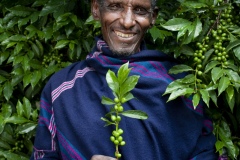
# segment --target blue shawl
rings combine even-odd
[[[161,52],[153,50],[147,50],[144,44],[141,47],[141,51],[135,54],[128,56],[119,56],[112,53],[105,42],[99,38],[96,38],[96,44],[91,53],[88,55],[86,60],[75,63],[54,74],[44,88],[41,97],[41,106],[37,132],[35,140],[33,153],[31,159],[65,159],[89,160],[93,154],[100,154],[114,157],[115,146],[109,139],[114,126],[104,127],[105,122],[100,119],[109,111],[109,106],[101,105],[101,100],[102,96],[113,97],[112,92],[107,85],[105,77],[108,70],[117,71],[121,65],[127,62],[132,69],[130,75],[140,75],[139,81],[132,93],[136,98],[124,104],[125,110],[141,110],[147,113],[149,117],[147,120],[139,120],[123,117],[120,126],[124,130],[123,137],[127,144],[119,149],[122,154],[122,160],[188,160],[192,159],[197,160],[213,160],[217,159],[214,148],[215,138],[212,133],[212,122],[204,116],[204,108],[200,105],[194,110],[190,99],[182,97],[170,102],[166,102],[169,96],[162,96],[168,84],[183,75],[172,76],[168,74],[168,70],[177,62],[174,59]]]

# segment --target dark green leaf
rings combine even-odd
[[[211,48],[211,49],[208,50],[204,55],[205,57],[202,63],[202,66],[206,66],[206,65],[209,61],[209,59],[214,51],[215,50]],[[207,71],[206,67],[204,72],[207,72],[206,69]],[[217,60],[217,62],[218,62],[218,61]],[[211,62],[210,61],[210,63],[211,63]]]
[[[7,49],[16,45],[18,43],[16,42],[8,42],[7,47],[6,45],[6,49]]]
[[[217,96],[215,91],[211,90],[210,89],[209,94],[211,99],[214,103],[217,107],[218,106],[217,103]]]
[[[238,47],[233,48],[233,51],[235,55],[238,59],[239,61],[240,59],[240,46],[236,46]]]
[[[180,30],[179,31],[177,35],[177,41],[180,41],[178,40],[188,32],[189,26],[185,26]],[[191,27],[191,26],[190,25],[190,27]]]
[[[31,42],[31,46],[32,50],[36,56],[40,57],[41,53],[40,54],[40,50],[35,43]]]
[[[183,78],[182,79],[178,79],[177,81],[183,84],[193,84],[196,80],[196,78],[194,74],[189,74],[187,75]]]
[[[205,89],[200,89],[201,96],[206,105],[209,107],[210,96],[208,91]]]
[[[59,22],[68,20],[70,15],[72,14],[70,13],[67,13],[60,15],[56,20],[57,23],[59,23]]]
[[[218,151],[222,150],[224,146],[224,143],[223,142],[218,140],[215,144],[215,146],[217,150]]]
[[[28,17],[21,19],[19,19],[18,24],[19,29],[20,28],[28,23],[30,19],[29,15]]]
[[[10,124],[6,124],[4,128],[4,132],[7,132],[7,134],[14,135],[14,131],[12,125]]]
[[[108,105],[112,105],[116,103],[111,99],[107,97],[103,96],[102,99],[101,103],[104,104]]]
[[[173,92],[179,89],[182,89],[187,87],[187,86],[182,84],[177,81],[174,81],[170,83],[167,87],[164,94],[162,95],[165,95]]]
[[[2,112],[1,113],[4,118],[10,117],[12,113],[12,106],[10,104],[6,103],[5,102],[2,106],[1,110]]]
[[[124,83],[120,85],[120,95],[121,97],[126,94],[126,93],[131,91],[131,90],[135,88],[135,87],[138,82],[138,78],[139,80],[140,76],[134,75],[129,77],[128,77]]]
[[[240,44],[240,40],[236,40],[234,41],[229,43],[226,49],[226,53],[227,52],[235,47],[239,46]]]
[[[192,37],[192,40],[199,36],[199,35],[202,30],[202,24],[198,17],[197,17],[193,23],[193,25],[192,23],[193,29],[188,31],[190,32],[188,33],[190,33],[189,37]]]
[[[24,43],[20,42],[18,42],[14,50],[14,54],[18,54],[23,48],[24,47]]]
[[[179,89],[172,92],[169,97],[168,101],[170,101],[176,99],[178,97],[190,94],[194,93],[194,89],[190,88],[181,88],[183,89]]]
[[[218,61],[211,61],[211,62],[207,64],[205,69],[204,73],[207,73],[209,71],[213,68],[220,64],[220,62]]]
[[[12,95],[13,91],[13,88],[10,82],[5,82],[3,90],[3,93],[6,100],[9,100]]]
[[[234,158],[236,158],[236,151],[233,143],[231,139],[230,140],[231,135],[231,131],[227,123],[223,121],[220,122],[222,122],[220,127],[219,128],[219,134],[220,138],[224,143],[228,150],[230,155]]]
[[[0,75],[0,83],[2,83],[7,80],[5,77]]]
[[[118,76],[118,81],[120,85],[127,79],[129,74],[131,70],[131,69],[128,68],[129,64],[129,62],[126,63],[121,66],[120,67],[117,74]]]
[[[225,74],[226,72],[231,81],[233,81],[237,83],[239,83],[240,81],[240,77],[238,73],[232,70],[224,70]]]
[[[16,108],[18,116],[23,116],[23,111],[24,113],[23,106],[23,105],[20,101],[19,99],[16,106]]]
[[[183,65],[176,65],[172,67],[169,71],[170,74],[176,74],[189,71],[193,71],[193,68],[187,65],[181,64]]]
[[[19,16],[24,17],[29,15],[36,10],[34,10],[34,9],[23,6],[18,5],[16,6],[15,6],[11,8],[10,8],[7,10],[11,11],[11,13],[17,16]]]
[[[11,148],[11,147],[8,143],[1,140],[0,141],[0,148],[2,148],[6,150],[10,150]]]
[[[4,130],[1,134],[1,139],[9,144],[14,145],[15,145],[15,141],[16,142],[13,136],[15,135],[9,134],[4,128]],[[6,124],[5,128],[7,126]]]
[[[179,18],[174,18],[168,21],[164,24],[160,25],[164,28],[172,31],[178,31],[182,29],[184,27],[191,24],[191,22],[185,19]]]
[[[6,51],[5,52],[1,52],[0,57],[0,65],[9,57],[10,53]]]
[[[217,67],[216,67],[212,69],[211,73],[213,82],[216,83],[218,79],[222,77],[223,75],[223,70],[221,68]]]
[[[27,123],[22,125],[21,126],[20,124],[16,130],[17,133],[21,134],[25,134],[30,132],[34,130],[35,128],[36,130],[37,124],[35,123]]]
[[[147,119],[148,117],[148,115],[144,112],[137,110],[127,110],[129,111],[125,111],[121,113],[122,115],[128,117],[138,119]]]
[[[128,101],[134,98],[134,97],[129,91],[127,94],[122,97],[126,99],[126,101]]]
[[[20,35],[14,35],[12,36],[7,39],[3,41],[2,40],[2,45],[8,45],[9,42],[17,42],[26,41],[27,40],[26,36]]]
[[[28,56],[24,56],[22,63],[23,70],[25,71],[25,72],[30,70],[29,62],[30,60]],[[29,55],[31,54],[29,53],[28,53]]]
[[[31,83],[33,89],[37,84],[38,84],[41,79],[41,72],[37,70],[38,71],[34,71],[32,74],[32,78]]]
[[[31,117],[32,115],[32,120],[36,122],[37,122],[38,118],[38,110],[36,109],[33,111]]]
[[[23,78],[23,84],[24,88],[31,83],[32,78],[32,74],[28,72]]]
[[[105,118],[101,117],[101,121],[102,120],[106,122],[105,127],[113,124],[116,124],[112,122]]]
[[[14,116],[9,117],[4,120],[5,124],[6,123],[21,124],[29,122],[29,120],[23,117],[18,116],[14,115]]]
[[[22,156],[21,154],[11,153],[13,152],[7,151],[0,151],[0,155],[2,155],[8,160],[27,160],[30,158],[28,157]]]
[[[75,26],[76,24],[77,26],[78,18],[76,15],[72,14],[69,16],[71,19],[73,23],[74,21]]]
[[[44,80],[55,72],[59,70],[58,66],[56,65],[52,66],[50,66],[46,68],[42,68],[42,82]]]
[[[88,41],[86,40],[84,40],[83,43],[83,45],[88,52],[90,52],[91,48]]]
[[[225,91],[227,87],[228,87],[230,83],[229,78],[224,76],[225,77],[221,77],[219,82],[218,89],[218,95],[219,95],[224,91]]]
[[[31,109],[32,107],[30,102],[25,96],[23,99],[23,109],[24,117],[28,119],[30,118],[31,113]]]
[[[69,40],[61,40],[59,41],[58,41],[55,47],[55,49],[59,49],[64,48],[67,44],[68,46]]]
[[[49,3],[45,5],[45,6],[41,11],[39,15],[40,16],[45,16],[51,13],[53,13],[57,11],[59,6],[61,5],[61,3],[57,3],[53,4],[55,3],[52,4],[50,3],[51,1]]]
[[[234,95],[234,90],[233,86],[229,85],[226,90],[227,95],[230,101],[233,97]]]
[[[172,33],[167,31],[158,29],[156,26],[153,26],[149,31],[152,37],[154,42],[159,38],[160,39],[164,41],[165,37],[173,35],[172,34]]]
[[[118,94],[119,92],[119,86],[118,79],[113,71],[109,70],[106,75],[106,80],[108,84],[109,88],[111,88],[112,91]]]
[[[235,96],[233,96],[230,100],[230,98],[227,93],[226,91],[226,95],[225,93],[226,97],[226,99],[229,107],[230,107],[231,112],[233,113],[233,111],[235,104],[236,100],[235,102]]]
[[[5,124],[5,120],[4,122],[5,117],[3,117],[0,113],[0,134],[3,132]]]
[[[200,97],[199,93],[197,93],[193,95],[193,99],[192,100],[194,109],[196,109],[196,108],[200,101]]]
[[[184,1],[182,4],[182,5],[191,9],[192,8],[199,8],[208,7],[205,3],[193,1]]]

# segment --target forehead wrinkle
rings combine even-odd
[[[151,0],[150,1],[149,5],[150,5],[150,6],[147,6],[145,5],[147,4],[146,1],[142,0],[128,0],[127,2],[122,0],[105,0],[104,3],[117,3],[129,6],[130,8],[130,6],[134,7],[138,6],[151,7],[151,3]]]

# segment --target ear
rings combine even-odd
[[[99,20],[100,18],[99,19],[100,15],[99,8],[100,10],[99,5],[97,1],[98,0],[92,0],[91,3],[91,11],[92,15],[95,20]]]
[[[152,14],[152,18],[151,27],[155,24],[158,14],[158,7],[155,7]]]

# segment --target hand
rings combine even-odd
[[[100,155],[95,155],[93,156],[92,156],[91,160],[115,160],[117,159],[112,157]]]

